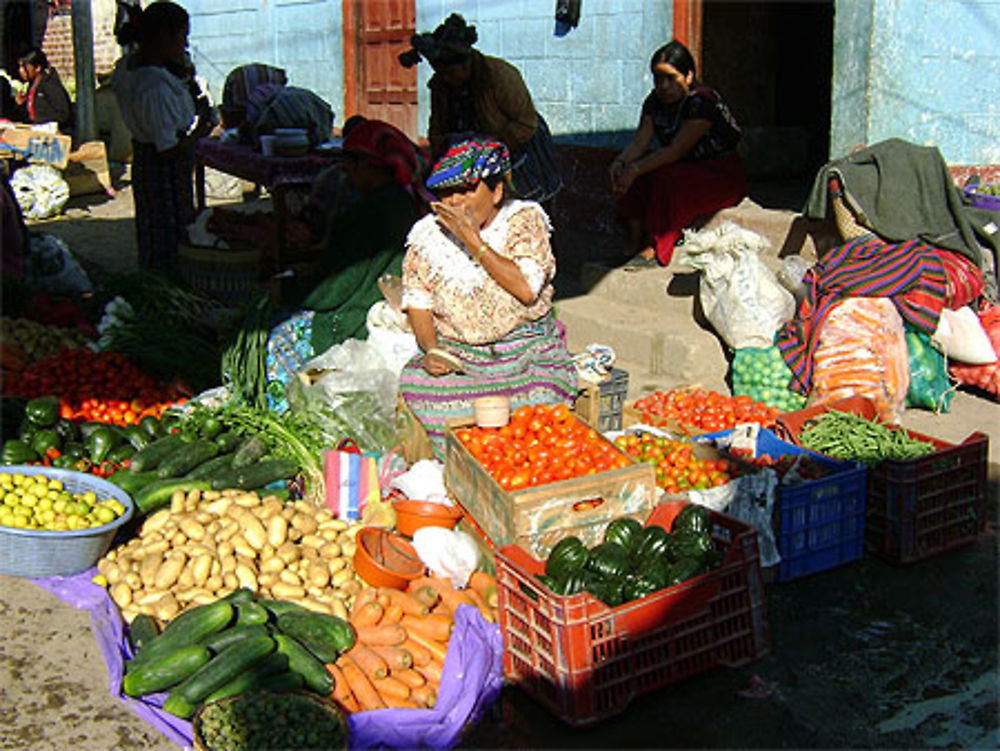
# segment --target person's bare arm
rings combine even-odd
[[[438,342],[436,329],[434,323],[432,311],[424,309],[415,309],[411,308],[406,311],[409,322],[418,344],[423,352],[423,366],[426,372],[435,376],[447,374],[453,370],[452,366],[438,358],[434,357],[432,351],[438,348]]]

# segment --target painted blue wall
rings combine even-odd
[[[838,158],[859,143],[874,143],[893,136],[939,148],[949,165],[1000,164],[1000,4],[994,0],[836,0],[831,155]]]
[[[576,141],[595,144],[625,142],[638,124],[640,107],[652,84],[647,62],[655,49],[670,39],[672,9],[669,0],[584,0],[580,24],[563,37],[554,36],[554,3],[550,0],[417,0],[417,31],[431,31],[452,12],[458,12],[478,28],[479,40],[476,47],[485,54],[501,57],[520,69],[536,104],[558,141]],[[429,116],[429,93],[425,86],[432,72],[425,62],[418,66],[419,118],[421,132],[425,132]]]
[[[261,62],[284,68],[291,84],[312,90],[329,102],[335,111],[335,124],[343,120],[343,56],[341,14],[341,0],[180,0],[191,15],[190,49],[199,73],[207,79],[213,96],[220,99],[224,78],[233,67],[252,62]]]

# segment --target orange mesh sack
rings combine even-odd
[[[888,298],[851,298],[837,305],[824,322],[814,360],[813,382],[809,405],[818,405],[852,396],[864,396],[875,403],[880,418],[886,422],[898,423],[904,409],[909,383],[909,362],[903,322],[893,303]]]
[[[961,384],[974,386],[987,392],[996,398],[1000,398],[1000,360],[994,363],[975,365],[956,362],[952,362],[949,369],[950,375]],[[990,341],[995,352],[1000,353],[1000,307],[983,300],[978,313],[980,322]]]

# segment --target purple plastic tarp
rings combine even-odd
[[[499,626],[486,622],[476,608],[462,605],[458,610],[443,669],[436,706],[432,710],[390,709],[355,713],[349,717],[349,741],[352,749],[381,748],[416,748],[449,749],[457,745],[464,729],[477,722],[498,697],[502,686],[502,639]],[[105,588],[92,582],[98,571],[94,568],[73,576],[33,579],[36,584],[72,606],[90,612],[92,628],[108,668],[110,693],[170,740],[187,749],[192,747],[192,724],[162,710],[167,694],[155,694],[139,698],[127,697],[120,691],[125,661],[132,656],[119,610]]]

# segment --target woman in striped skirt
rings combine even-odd
[[[400,389],[410,408],[424,425],[437,456],[442,456],[444,427],[447,419],[470,414],[474,398],[490,395],[509,395],[514,408],[524,404],[571,402],[576,392],[576,372],[565,345],[564,329],[551,315],[555,261],[550,245],[548,216],[536,202],[508,199],[505,192],[511,167],[507,146],[486,136],[476,136],[454,144],[434,166],[426,185],[440,197],[431,214],[417,222],[409,234],[403,268],[403,304],[422,352],[402,371]]]

